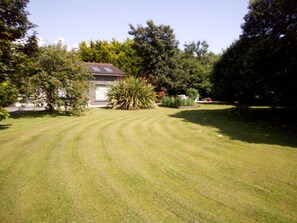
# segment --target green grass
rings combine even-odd
[[[275,122],[275,112],[267,113],[266,109],[256,109],[244,120],[232,113],[228,106],[208,106],[182,110],[166,108],[159,108],[154,110],[122,111],[103,109],[92,109],[88,115],[80,117],[38,115],[16,115],[0,123],[0,222],[270,222],[297,222],[297,137],[293,122]],[[261,122],[255,118],[262,114],[265,119]]]

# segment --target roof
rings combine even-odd
[[[85,62],[82,64],[88,68],[89,72],[95,75],[100,75],[117,76],[123,76],[126,74],[118,68],[113,65],[114,64],[100,63],[95,63]]]

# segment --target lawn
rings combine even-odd
[[[216,105],[204,105],[199,108],[187,109],[178,109],[160,108],[153,110],[131,111],[117,111],[105,109],[93,109],[84,117],[50,116],[41,114],[15,115],[0,123],[0,222],[270,222],[297,222],[297,144],[296,129],[290,127],[292,123],[274,122],[273,116],[271,120],[264,109],[254,110],[268,120],[260,122],[251,115],[245,120],[235,115],[228,106]]]

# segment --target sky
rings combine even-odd
[[[220,53],[230,45],[234,40],[238,39],[242,31],[240,27],[244,22],[243,17],[247,12],[248,0],[145,0],[43,0],[30,0],[27,10],[30,13],[29,20],[38,26],[36,30],[41,43],[52,44],[61,39],[69,48],[77,47],[82,41],[99,40],[112,40],[112,37],[122,42],[127,38],[133,39],[128,33],[130,29],[129,24],[135,26],[140,25],[145,26],[147,20],[153,20],[156,25],[169,25],[174,31],[176,38],[180,43],[181,50],[184,44],[191,41],[206,40],[209,44],[209,50],[215,53]]]

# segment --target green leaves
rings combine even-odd
[[[90,77],[86,70],[73,52],[68,52],[65,45],[64,47],[60,42],[56,45],[50,45],[43,48],[37,62],[38,72],[30,78],[31,88],[34,100],[38,104],[46,104],[51,111],[63,109],[71,113],[76,114],[86,106],[87,102],[86,94],[89,86],[88,82]]]
[[[297,25],[297,2],[294,0],[260,0],[256,1],[251,1],[249,5],[249,10],[248,14],[244,18],[245,22],[242,26],[244,38],[256,38],[260,37],[277,38],[283,38],[289,35],[296,35]]]
[[[136,48],[139,55],[143,60],[142,67],[142,73],[148,78],[150,82],[160,90],[163,88],[170,89],[172,85],[172,73],[176,70],[177,62],[174,58],[178,51],[177,46],[178,46],[178,42],[175,38],[173,30],[170,26],[162,25],[156,26],[152,20],[149,20],[146,27],[139,25],[135,27],[131,24],[129,34],[133,36],[133,39],[136,44]]]
[[[193,88],[189,88],[188,90],[187,88],[186,94],[190,99],[195,100],[199,95],[199,94],[198,90]]]
[[[296,106],[297,100],[297,79],[296,75],[297,65],[297,37],[296,33],[297,27],[297,2],[293,0],[260,0],[256,1],[251,1],[248,14],[245,17],[245,22],[242,26],[243,30],[243,34],[240,39],[229,47],[222,56],[220,61],[216,64],[213,74],[214,87],[217,97],[226,100],[237,101],[243,104],[252,105],[262,104],[274,106]]]
[[[109,105],[114,109],[133,110],[142,109],[155,108],[156,106],[155,99],[156,101],[156,94],[152,85],[148,84],[146,80],[131,76],[119,81],[114,85],[111,88],[108,92]]]
[[[35,32],[30,36],[26,33],[36,26],[27,19],[28,13],[25,9],[29,1],[27,0],[0,0],[0,116],[4,117],[7,116],[5,111],[1,107],[8,106],[17,100],[18,94],[23,94],[26,90],[27,86],[26,82],[27,78],[30,74],[32,62],[34,59],[34,55],[37,50],[37,41]]]
[[[28,13],[25,9],[29,1],[30,0],[1,0],[0,3],[0,39],[3,40],[15,41],[15,40],[23,38],[28,30],[34,27],[34,25],[29,21],[27,17]]]
[[[194,100],[190,98],[188,99],[182,99],[182,98],[178,96],[174,97],[164,96],[161,101],[162,105],[162,106],[166,107],[177,108],[184,106],[194,106],[195,104]]]
[[[18,95],[18,92],[14,85],[9,81],[5,81],[1,83],[0,84],[0,108],[3,107],[5,107],[11,105],[16,99]]]
[[[9,114],[7,110],[3,108],[0,107],[0,121],[2,121],[4,119],[9,117]]]
[[[185,48],[184,52],[178,49],[178,42],[175,37],[173,30],[169,25],[155,25],[153,21],[149,20],[145,27],[140,25],[135,27],[131,24],[129,34],[133,36],[139,56],[143,59],[142,68],[142,74],[154,85],[157,90],[166,90],[170,95],[185,93],[187,88],[197,88],[203,95],[207,95],[211,92],[210,74],[214,63],[217,59],[218,56],[208,51],[208,45],[206,41],[189,42],[189,44],[185,44]]]
[[[125,72],[126,74],[135,76],[139,75],[139,72],[141,64],[141,58],[137,54],[134,48],[134,42],[128,39],[123,42],[122,43],[114,39],[109,42],[105,40],[101,41],[100,40],[92,41],[88,44],[84,41],[79,45],[79,55],[82,61],[88,62],[109,63],[114,65]]]

